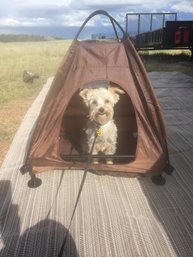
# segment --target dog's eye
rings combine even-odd
[[[92,103],[93,105],[97,105],[97,101],[95,99]]]
[[[110,103],[110,100],[106,99],[105,102],[106,104]]]

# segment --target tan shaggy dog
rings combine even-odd
[[[80,94],[89,110],[89,120],[87,126],[85,130],[86,136],[86,141],[84,145],[86,145],[86,152],[88,153],[91,151],[95,136],[97,130],[98,135],[95,142],[92,154],[96,155],[100,153],[107,155],[111,155],[115,154],[117,145],[117,128],[115,124],[113,119],[114,113],[114,106],[119,100],[119,94],[124,94],[123,90],[117,87],[107,87],[109,88],[101,87],[97,88],[85,88],[80,91]],[[106,158],[106,164],[113,164],[112,158]],[[94,158],[93,163],[98,164],[98,158]]]

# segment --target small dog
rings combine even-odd
[[[92,154],[96,155],[102,153],[106,155],[110,155],[115,154],[116,150],[117,142],[117,128],[115,124],[113,119],[114,113],[114,106],[119,100],[119,94],[124,94],[125,92],[121,89],[117,87],[113,87],[109,86],[108,88],[103,87],[93,88],[85,88],[80,91],[80,95],[86,105],[89,109],[89,121],[85,130],[86,136],[86,141],[84,144],[86,147],[86,152],[90,154],[92,147],[96,133],[96,131],[98,135],[95,142]],[[112,158],[106,158],[106,164],[113,164]],[[93,163],[98,165],[98,158],[93,158]]]

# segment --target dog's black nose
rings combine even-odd
[[[102,113],[104,112],[104,108],[100,107],[102,108],[99,108],[99,112]]]

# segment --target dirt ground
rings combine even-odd
[[[6,103],[0,106],[0,132],[1,130],[0,137],[0,166],[1,166],[8,150],[15,134],[18,128],[28,109],[31,105],[34,100],[35,97],[27,97],[29,98],[15,100],[9,103]]]

